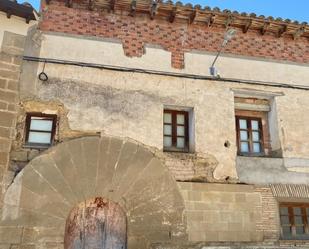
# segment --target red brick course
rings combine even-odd
[[[52,0],[49,6],[43,6],[43,19],[40,24],[40,29],[44,31],[49,31],[80,35],[92,36],[108,38],[113,38],[121,40],[126,55],[132,57],[139,57],[144,54],[144,44],[152,44],[159,45],[172,53],[171,60],[171,65],[175,68],[184,68],[184,53],[194,49],[203,51],[216,52],[222,42],[225,29],[221,27],[208,27],[204,24],[190,24],[182,22],[177,19],[173,23],[157,18],[150,20],[149,15],[142,15],[137,13],[135,17],[128,16],[128,13],[115,13],[104,11],[89,11],[86,6],[82,1],[74,2],[73,8],[65,7],[64,0]],[[267,33],[263,36],[257,31],[250,30],[245,34],[239,29],[236,36],[232,39],[225,49],[225,52],[237,55],[250,56],[301,63],[309,63],[309,41],[304,37],[294,40],[290,37],[284,37],[278,38],[275,34]]]

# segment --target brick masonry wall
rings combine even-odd
[[[9,155],[11,149],[12,141],[15,137],[15,130],[17,114],[18,96],[18,89],[20,70],[22,60],[20,56],[23,54],[24,40],[24,36],[14,34],[5,31],[0,55],[0,182],[1,186],[0,199],[0,208],[2,201],[2,196],[7,186],[10,182],[10,177],[8,173]]]
[[[70,34],[92,36],[118,39],[122,41],[124,52],[127,56],[134,57],[141,57],[144,53],[144,44],[156,44],[171,52],[171,65],[175,68],[183,68],[185,64],[184,57],[184,53],[195,49],[203,51],[217,52],[222,42],[225,29],[220,27],[215,27],[207,28],[205,24],[193,24],[189,25],[176,19],[174,23],[159,19],[151,20],[148,15],[132,17],[125,13],[111,13],[100,11],[90,11],[86,9],[87,4],[82,4],[83,1],[74,2],[73,8],[66,8],[63,0],[54,0],[47,6],[43,7],[43,18],[40,24],[40,29],[44,31],[60,32]],[[309,63],[309,43],[307,39],[303,38],[295,39],[284,37],[278,38],[273,34],[269,34],[261,35],[259,32],[250,30],[245,34],[238,30],[237,35],[233,38],[225,49],[225,53],[230,53],[238,55],[259,57],[263,58],[303,63]]]

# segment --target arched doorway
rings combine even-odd
[[[107,199],[97,197],[81,203],[72,209],[66,222],[64,245],[64,249],[127,249],[126,236],[126,216],[121,207],[117,204]]]

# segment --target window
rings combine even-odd
[[[260,118],[236,116],[237,139],[238,147],[238,154],[254,154],[254,155],[263,153],[263,140],[262,123]]]
[[[164,111],[164,125],[163,129],[164,139],[164,150],[167,151],[181,151],[188,152],[189,148],[189,144],[188,123],[188,113],[187,111],[165,110]]]
[[[25,141],[27,146],[36,147],[47,147],[51,145],[54,137],[56,126],[57,115],[50,115],[46,114],[36,113],[34,114],[27,114],[26,121],[26,137]]]
[[[280,213],[281,231],[281,235],[282,239],[309,239],[309,202],[308,204],[290,203],[281,203],[280,206]]]

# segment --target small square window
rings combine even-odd
[[[260,118],[248,117],[236,116],[237,137],[238,145],[238,154],[243,155],[260,155],[264,154],[263,145],[263,134],[262,123]]]
[[[46,114],[38,113],[28,113],[26,119],[26,127],[25,142],[26,146],[33,147],[48,147],[52,145],[54,138],[56,128],[56,124],[57,116],[55,115]]]
[[[163,130],[164,138],[163,136],[164,150],[167,151],[173,151],[188,152],[189,148],[188,118],[188,112],[186,111],[170,110],[164,110],[164,119]]]

